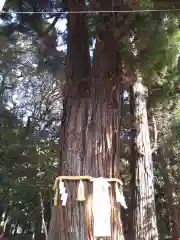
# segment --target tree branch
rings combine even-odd
[[[42,34],[42,36],[44,36],[50,32],[55,26],[57,22],[59,19],[59,15],[55,17],[51,25],[47,27],[47,28]]]

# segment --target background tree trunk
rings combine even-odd
[[[167,200],[170,216],[170,223],[172,224],[172,228],[171,232],[172,240],[177,240],[180,236],[179,224],[178,219],[178,212],[177,205],[174,204],[173,194],[174,192],[174,186],[170,179],[170,178],[167,166],[166,160],[165,158],[169,155],[170,155],[172,158],[173,154],[171,150],[170,153],[168,153],[169,148],[166,152],[166,149],[159,148],[158,153],[158,154],[156,157],[157,162],[158,162],[160,167],[159,169],[161,174],[163,178],[164,184],[164,190]]]
[[[136,197],[136,204],[134,214],[134,221],[135,239],[140,240],[157,240],[158,236],[156,216],[155,209],[155,196],[153,178],[153,171],[152,152],[150,144],[149,129],[148,125],[147,110],[146,102],[147,92],[147,88],[143,86],[140,82],[136,82],[133,87],[134,91],[135,107],[136,129],[136,155],[132,161],[136,161],[135,168],[134,167],[135,174],[134,172],[135,179],[134,183],[135,183],[134,193]]]

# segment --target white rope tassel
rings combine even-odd
[[[84,185],[82,180],[80,180],[77,193],[77,201],[85,201],[86,199],[85,198],[84,189]]]
[[[2,11],[5,4],[6,0],[0,0],[0,13]]]

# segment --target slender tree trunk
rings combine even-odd
[[[39,240],[40,239],[42,235],[41,230],[41,220],[40,215],[37,215],[35,223],[35,228],[34,232],[35,234],[34,238],[35,240]],[[43,234],[44,236],[44,233]],[[45,237],[44,238],[45,240]]]
[[[129,186],[130,188],[130,197],[131,195],[130,203],[128,209],[128,239],[130,240],[134,240],[135,238],[136,231],[135,231],[134,212],[136,208],[136,170],[135,172],[136,167],[137,157],[136,139],[136,130],[135,111],[135,99],[134,94],[133,85],[132,83],[129,89],[130,98],[130,107],[131,125],[131,130],[133,134],[132,133],[131,140],[131,152],[132,160],[130,163],[130,171],[131,177]]]
[[[152,152],[150,144],[149,129],[148,125],[147,110],[146,102],[147,94],[147,90],[140,82],[136,82],[133,87],[134,91],[135,107],[136,131],[136,154],[132,160],[135,161],[134,170],[134,182],[135,184],[134,193],[136,197],[136,201],[134,213],[134,225],[133,223],[134,231],[134,239],[139,240],[157,240],[158,236],[156,216],[155,209],[155,196],[153,178],[153,171]]]
[[[160,172],[163,178],[164,184],[164,191],[167,198],[167,200],[170,216],[170,221],[172,225],[172,230],[171,232],[172,240],[177,240],[180,236],[180,232],[178,218],[178,214],[177,205],[174,205],[173,195],[174,191],[174,186],[170,179],[169,173],[167,168],[167,164],[165,159],[165,155],[167,157],[168,154],[165,149],[161,149],[161,147],[158,151],[158,153],[157,157],[156,157],[160,167]],[[172,156],[173,155],[171,151],[170,156]]]
[[[67,87],[64,101],[63,132],[61,136],[63,140],[61,147],[62,155],[64,161],[61,166],[61,174],[66,175],[89,175],[93,177],[119,177],[118,163],[119,157],[120,122],[121,116],[120,107],[120,94],[122,90],[121,84],[122,74],[122,67],[120,57],[118,53],[117,44],[110,29],[105,28],[97,30],[98,36],[95,49],[92,70],[90,74],[90,62],[88,46],[88,32],[86,15],[76,14],[68,15],[68,50],[67,73]],[[68,199],[65,207],[60,206],[52,209],[52,214],[49,231],[49,240],[87,240],[94,239],[93,234],[92,195],[92,183],[86,182],[85,185],[86,201],[82,203],[76,201],[77,187],[77,183],[69,181],[65,183],[68,194]],[[123,235],[120,211],[120,205],[115,201],[114,185],[110,190],[111,208],[111,231],[112,237],[102,239],[115,240],[124,239]],[[81,10],[84,3],[81,1],[70,1],[70,10]]]
[[[39,194],[40,200],[41,212],[42,228],[45,236],[45,240],[48,240],[48,235],[46,223],[44,215],[44,200],[42,196],[42,193]]]

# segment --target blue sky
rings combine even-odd
[[[62,32],[64,32],[66,30],[66,26],[67,22],[66,19],[61,19],[56,23],[55,27]],[[63,51],[61,50],[65,51],[66,49],[66,44],[63,43],[63,40],[61,36],[59,36],[58,41],[58,45],[57,49],[60,51]],[[48,20],[50,21],[48,22],[52,23],[54,19],[54,18]]]
[[[56,24],[55,26],[59,31],[64,32],[66,30],[66,26],[67,22],[66,19],[60,19]],[[63,43],[63,40],[61,36],[59,36],[58,41],[58,45],[57,49],[60,51],[66,51],[66,44]],[[92,58],[93,54],[93,50],[95,45],[95,39],[93,42],[93,45],[91,49],[90,50],[90,55]],[[54,18],[48,20],[50,21],[48,22],[52,23],[54,19]]]

